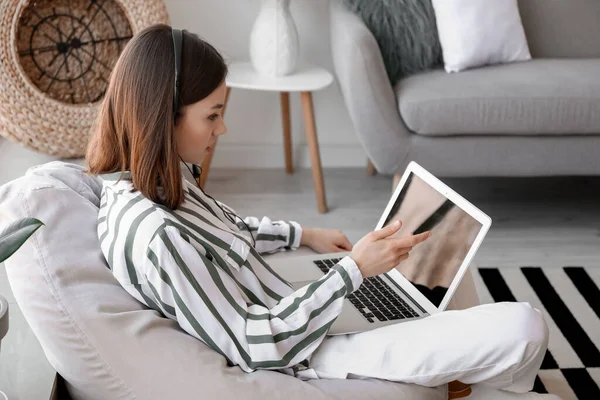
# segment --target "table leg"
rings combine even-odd
[[[322,169],[321,164],[314,115],[314,111],[311,92],[302,92],[301,96],[306,135],[309,148],[312,167],[313,180],[317,199],[318,209],[320,213],[327,213],[327,208]]]
[[[371,176],[375,175],[377,172],[375,167],[372,162],[370,158],[368,159],[367,172],[369,176]]]
[[[205,187],[205,183],[210,169],[210,165],[214,154],[216,150],[216,147],[218,138],[217,138],[211,153],[207,154],[202,163],[202,173],[200,177],[200,185],[203,189]],[[229,96],[231,88],[227,86],[224,103],[222,110],[221,117],[224,118],[226,108],[228,101]]]
[[[282,117],[283,136],[284,142],[285,163],[286,167],[286,171],[289,175],[294,172],[293,168],[292,147],[291,131],[290,116],[289,92],[280,92],[280,98]]]
[[[397,186],[399,183],[402,177],[402,173],[396,173],[393,177],[392,189],[392,193],[396,190]]]

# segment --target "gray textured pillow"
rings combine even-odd
[[[409,75],[443,65],[442,51],[438,36],[434,11],[430,0],[343,0],[344,4],[361,18],[373,34],[378,43],[381,50],[385,66],[392,85],[402,78]]]

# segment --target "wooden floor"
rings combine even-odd
[[[473,262],[479,266],[494,266],[498,267],[531,265],[550,266],[581,265],[600,268],[600,177],[557,178],[485,178],[443,179],[448,185],[493,218],[493,225]],[[281,169],[259,170],[233,169],[212,169],[206,187],[207,193],[231,206],[241,215],[268,216],[274,219],[292,219],[305,226],[342,229],[353,243],[374,228],[391,194],[392,176],[368,176],[365,168],[324,169],[324,176],[329,210],[327,214],[318,214],[310,170],[300,170],[292,175],[286,175],[283,165]],[[2,345],[0,356],[0,388],[12,399],[42,398],[52,383],[52,370],[45,358],[38,342],[29,329],[12,295],[3,267],[0,263],[0,292],[10,303],[10,330]],[[28,167],[49,161],[54,158],[37,154],[0,138],[0,185],[23,174]]]

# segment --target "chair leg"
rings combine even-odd
[[[205,187],[205,183],[210,169],[212,158],[216,150],[217,143],[219,138],[217,138],[211,153],[207,154],[202,163],[202,173],[200,177],[200,185],[203,189]],[[224,117],[226,108],[228,101],[231,88],[227,87],[223,106],[221,115],[223,119]]]
[[[369,176],[374,176],[377,172],[376,168],[375,167],[370,159],[368,159],[367,172]]]

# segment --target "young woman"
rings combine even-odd
[[[464,382],[486,380],[507,384],[520,372],[519,388],[530,389],[546,345],[545,325],[537,310],[519,303],[478,307],[463,311],[451,311],[412,322],[377,329],[383,337],[372,343],[374,332],[325,338],[328,329],[342,309],[344,298],[360,286],[364,278],[387,272],[406,259],[412,247],[427,239],[429,232],[414,236],[390,238],[400,227],[398,223],[366,235],[354,247],[341,231],[302,227],[297,223],[254,218],[240,219],[231,208],[213,199],[182,176],[182,162],[199,165],[226,129],[220,114],[225,99],[227,66],[214,47],[194,35],[157,24],[140,32],[128,43],[115,66],[87,151],[88,173],[102,175],[104,183],[97,227],[102,250],[115,277],[134,298],[177,322],[184,329],[248,373],[258,369],[274,369],[299,376],[320,377],[347,377],[348,373],[433,385],[461,378]],[[296,291],[270,268],[260,254],[296,248],[304,244],[319,252],[352,251],[321,279]],[[428,361],[433,352],[444,348],[440,363]],[[501,337],[489,325],[507,325]],[[509,351],[503,342],[506,338],[517,349]],[[441,332],[447,329],[455,334],[442,337]],[[347,347],[347,340],[364,347]],[[486,346],[481,346],[481,335],[486,336]],[[317,353],[319,361],[308,363]]]

